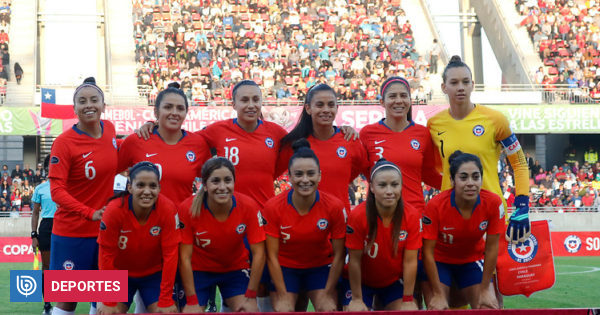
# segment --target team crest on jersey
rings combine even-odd
[[[186,153],[186,157],[189,162],[194,162],[196,160],[196,156],[194,152],[193,151],[189,151]]]
[[[354,233],[354,230],[351,226],[347,225],[346,228],[346,232],[347,234],[351,234]]]
[[[325,230],[328,226],[328,221],[325,219],[319,219],[317,223],[317,227],[321,230]]]
[[[580,249],[582,244],[581,240],[578,236],[574,235],[570,235],[565,238],[564,242],[564,246],[566,250],[570,253],[577,253]]]
[[[534,259],[537,252],[538,246],[538,241],[532,233],[525,242],[516,244],[510,243],[508,245],[508,252],[510,257],[515,261],[519,263],[526,263]]]
[[[65,262],[64,260],[63,266],[64,270],[73,270],[75,266],[74,262],[70,260],[66,260]]]
[[[415,150],[418,150],[420,147],[420,142],[418,140],[414,139],[410,142],[412,148]]]
[[[55,156],[52,156],[50,160],[50,163],[53,164],[58,164],[59,162],[59,158]]]
[[[479,226],[479,228],[481,231],[485,231],[487,228],[488,226],[488,222],[489,221],[485,220],[481,222]]]
[[[153,236],[158,236],[160,234],[161,230],[160,226],[153,226],[150,230],[150,234]]]
[[[105,223],[102,221],[100,223],[100,230],[106,230],[106,228],[107,228]]]
[[[337,155],[341,158],[345,158],[347,154],[347,149],[345,147],[341,146],[339,147],[338,147],[336,151]]]
[[[268,137],[265,140],[265,144],[266,144],[268,148],[273,148],[274,146],[274,142],[272,138]]]
[[[242,223],[243,224],[239,224],[236,228],[236,232],[239,234],[241,234],[245,232],[246,226],[246,225]]]
[[[476,125],[473,129],[473,134],[479,137],[480,136],[484,134],[485,130],[485,128],[481,125]]]
[[[117,149],[117,145],[116,138],[113,137],[112,139],[112,143],[114,148]]]
[[[405,230],[401,230],[399,234],[399,241],[405,241],[408,235],[408,232]]]

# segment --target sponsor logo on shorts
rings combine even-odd
[[[418,150],[420,147],[420,142],[418,140],[414,139],[410,142],[412,148],[415,150]]]
[[[161,229],[161,227],[159,226],[154,226],[150,229],[150,233],[152,236],[156,236],[160,235]]]
[[[487,228],[488,226],[488,222],[489,221],[485,220],[481,222],[479,226],[479,228],[481,231],[485,231]]]
[[[266,144],[268,148],[273,148],[274,146],[274,142],[272,138],[268,137],[265,140],[265,144]]]
[[[521,243],[514,244],[509,242],[508,247],[508,252],[510,257],[515,261],[519,263],[526,263],[534,259],[537,252],[538,246],[538,241],[532,233],[528,239]]]
[[[242,223],[243,224],[239,224],[236,228],[236,232],[239,234],[241,234],[245,232],[246,226],[246,225]]]
[[[194,152],[193,151],[189,151],[186,153],[186,157],[189,162],[194,162],[196,160],[196,156]]]
[[[339,147],[338,147],[336,151],[337,155],[341,158],[345,158],[347,154],[347,149],[345,147],[341,146]]]
[[[345,294],[345,296],[347,299],[351,299],[352,298],[352,294],[351,290],[347,290]]]
[[[578,236],[574,235],[570,235],[565,238],[564,243],[563,243],[566,250],[570,253],[577,253],[580,249],[582,244],[581,240]]]
[[[481,125],[476,125],[473,129],[473,134],[478,137],[484,134],[485,130],[485,128]]]
[[[262,215],[262,214],[259,210],[257,214],[257,215],[259,226],[263,226],[266,225],[267,222],[266,221]]]
[[[321,219],[317,221],[317,226],[320,230],[324,230],[327,229],[328,225],[328,221],[325,219]]]
[[[63,266],[64,270],[73,270],[75,266],[74,262],[70,260],[67,260],[63,262]]]

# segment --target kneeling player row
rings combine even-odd
[[[272,307],[277,311],[293,311],[299,292],[306,292],[317,311],[335,311],[339,294],[346,309],[355,311],[372,309],[375,295],[386,309],[417,309],[412,297],[415,281],[429,278],[424,291],[429,309],[447,308],[450,286],[455,285],[462,290],[472,307],[498,307],[490,283],[498,250],[498,239],[504,228],[504,213],[501,200],[494,194],[480,189],[482,169],[478,157],[457,151],[451,158],[450,172],[455,187],[437,196],[429,203],[424,216],[401,198],[402,176],[398,166],[382,159],[372,169],[367,200],[351,212],[346,224],[343,203],[333,196],[319,191],[320,170],[318,158],[304,143],[298,143],[290,160],[289,169],[292,189],[269,200],[260,212],[257,203],[245,195],[234,193],[235,171],[230,161],[224,158],[212,158],[202,168],[203,188],[198,194],[185,200],[178,208],[164,196],[159,195],[159,169],[150,162],[137,163],[130,171],[130,182],[124,195],[110,202],[103,217],[98,242],[100,246],[100,269],[129,269],[129,303],[106,303],[98,310],[104,313],[125,312],[137,289],[149,311],[175,310],[172,290],[178,265],[185,296],[183,311],[200,312],[207,305],[209,287],[217,285],[227,305],[234,311],[259,311],[255,295],[262,277],[270,286]],[[422,245],[422,233],[424,241],[423,252],[424,268],[418,268],[417,254]],[[345,246],[349,255],[348,263],[344,266]],[[265,263],[268,267],[268,277],[262,276]]]

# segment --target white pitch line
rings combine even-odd
[[[579,271],[569,272],[559,272],[555,274],[559,275],[564,275],[577,274],[590,273],[600,271],[600,268],[598,267],[585,266],[569,265],[561,265],[561,267],[567,267],[586,268],[590,268],[590,270]]]

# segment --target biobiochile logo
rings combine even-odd
[[[42,270],[10,270],[10,302],[42,302]]]

